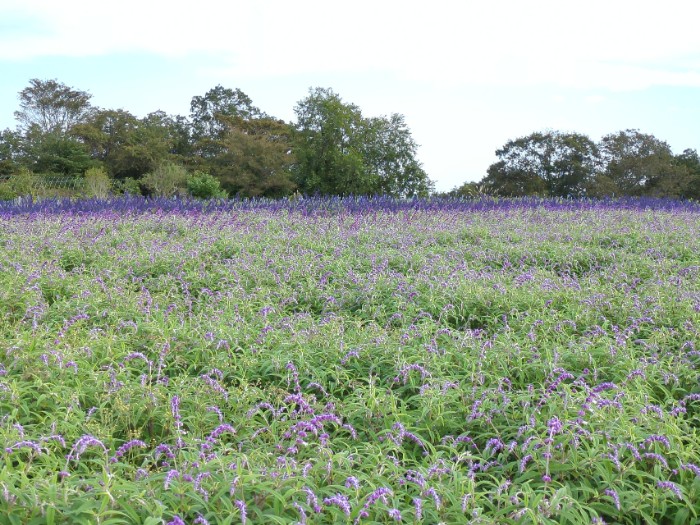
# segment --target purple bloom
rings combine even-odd
[[[166,475],[166,477],[164,483],[164,488],[166,491],[171,484],[174,479],[180,477],[180,474],[178,470],[174,469],[171,469]]]
[[[668,468],[668,464],[666,460],[662,455],[654,453],[644,453],[646,454],[642,454],[642,458],[655,460],[656,461],[660,463],[666,468]]]
[[[245,502],[241,500],[236,500],[235,503],[236,506],[239,510],[241,518],[241,525],[246,525],[245,524],[247,520],[247,508]]]
[[[422,519],[423,501],[421,498],[415,497],[417,498],[413,498],[413,502],[415,511],[415,519],[416,521],[420,521]]]
[[[527,463],[531,460],[532,460],[532,455],[528,454],[521,459],[519,466],[519,470],[522,474],[523,473],[526,467]]]
[[[112,463],[116,463],[119,458],[123,457],[124,454],[132,448],[137,447],[146,447],[146,444],[140,440],[136,439],[128,442],[119,447],[113,457],[111,457],[109,461]]]
[[[186,524],[179,516],[175,515],[171,521],[167,522],[167,524],[165,525],[186,525]]]
[[[346,488],[350,488],[359,489],[359,481],[356,477],[352,476],[351,476],[347,478],[345,482],[345,486]]]
[[[555,416],[549,420],[548,423],[548,428],[550,432],[550,436],[554,435],[562,431],[563,426],[561,421],[560,421],[558,417]]]
[[[604,382],[594,387],[592,390],[595,393],[599,393],[605,390],[612,389],[617,389],[618,387],[614,383],[610,382]]]
[[[338,506],[343,512],[346,516],[350,516],[351,510],[350,505],[347,497],[339,493],[334,496],[329,498],[324,498],[323,503],[328,506],[333,505]]]
[[[441,506],[441,500],[435,489],[431,487],[424,491],[423,492],[423,496],[429,496],[433,498],[434,503],[437,510],[440,510]]]
[[[417,484],[421,489],[424,489],[426,485],[426,481],[424,476],[419,472],[414,470],[408,469],[405,474],[405,479],[410,482]]]
[[[692,472],[698,477],[700,477],[700,467],[694,464],[690,463],[680,464],[680,469],[683,470],[688,470]]]
[[[70,452],[65,458],[69,461],[74,460],[79,461],[81,455],[85,452],[87,448],[93,446],[97,446],[101,448],[106,454],[107,450],[104,444],[98,439],[93,436],[89,435],[84,435],[80,438],[79,438],[73,446]]]
[[[209,493],[202,487],[202,483],[204,479],[212,477],[211,476],[210,472],[200,472],[196,477],[194,481],[193,486],[194,490],[202,494],[204,501],[208,501]]]
[[[321,508],[318,502],[318,498],[310,488],[305,487],[302,489],[307,495],[306,501],[307,505],[311,506],[315,513],[320,513],[322,509]]]
[[[492,455],[506,447],[505,444],[498,438],[493,438],[488,440],[484,448],[484,452],[490,452]]]
[[[612,498],[615,504],[615,506],[618,511],[621,510],[621,506],[619,496],[617,492],[615,490],[611,489],[605,489],[604,493],[608,496]]]
[[[300,504],[295,502],[293,505],[298,511],[300,515],[300,519],[299,524],[301,525],[305,525],[306,523],[307,517],[306,513],[304,509]]]
[[[400,512],[397,508],[393,508],[388,510],[388,514],[390,518],[394,519],[396,521],[402,521],[402,517]]]
[[[671,448],[670,440],[669,442],[668,438],[662,435],[650,435],[644,442],[645,446],[646,444],[649,449],[649,445],[655,442],[661,443],[667,449]]]
[[[5,452],[9,454],[16,450],[22,449],[23,448],[27,448],[31,449],[38,454],[44,453],[44,449],[37,443],[33,441],[28,440],[24,440],[15,443],[15,444],[9,447],[5,448]]]
[[[385,487],[380,487],[371,493],[368,497],[365,503],[364,507],[368,508],[370,506],[374,504],[379,500],[386,504],[386,496],[392,494],[392,492],[389,488]]]
[[[218,438],[222,434],[227,432],[232,434],[236,434],[236,430],[231,425],[227,424],[221,424],[210,434],[209,439],[213,440]]]
[[[658,481],[656,486],[662,489],[668,490],[674,493],[679,499],[683,499],[683,495],[681,490],[679,486],[673,482],[667,481]]]

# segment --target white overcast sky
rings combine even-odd
[[[677,154],[687,148],[700,149],[700,0],[592,0],[581,2],[539,0],[423,1],[200,0],[196,2],[149,0],[109,2],[74,0],[0,0],[0,128],[15,127],[13,113],[17,108],[17,94],[31,78],[54,79],[92,94],[94,104],[106,108],[122,108],[140,116],[159,109],[172,114],[188,115],[190,99],[218,85],[244,90],[263,111],[292,122],[294,105],[306,96],[309,87],[331,87],[347,101],[357,104],[367,116],[402,113],[420,146],[419,158],[440,191],[467,181],[480,179],[495,159],[494,151],[508,140],[544,129],[582,132],[597,140],[609,133],[634,127],[668,142]]]

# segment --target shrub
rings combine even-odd
[[[26,168],[20,168],[19,172],[12,175],[4,182],[0,186],[0,199],[9,200],[23,196],[33,196],[31,197],[43,196],[46,188],[44,183],[41,178]]]
[[[116,181],[115,184],[116,189],[119,193],[133,195],[141,195],[141,187],[139,181],[131,177],[128,177],[120,181]]]
[[[84,177],[84,194],[88,197],[107,198],[109,195],[111,186],[111,182],[105,170],[100,167],[94,167],[87,170]]]
[[[171,197],[185,192],[187,180],[187,172],[185,168],[179,165],[170,162],[166,162],[159,165],[151,172],[147,174],[143,177],[142,182],[154,195],[164,197]]]
[[[6,181],[0,182],[0,200],[13,200],[16,196],[13,191],[10,184],[9,180],[4,180]]]
[[[206,199],[215,198],[227,198],[227,192],[220,187],[220,181],[210,174],[199,171],[195,171],[187,180],[187,190],[190,195],[196,198]]]

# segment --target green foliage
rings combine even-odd
[[[8,217],[0,241],[0,336],[5,359],[0,367],[0,433],[4,455],[0,523],[160,523],[174,519],[240,522],[244,503],[249,522],[274,523],[315,522],[352,522],[362,514],[367,522],[394,523],[396,508],[405,523],[465,523],[588,523],[599,516],[609,523],[691,523],[698,520],[700,485],[693,467],[700,464],[698,425],[696,332],[698,285],[698,219],[694,214],[629,210],[550,211],[517,208],[467,214],[435,210],[398,213],[385,211],[307,215],[297,211],[239,210],[202,215],[172,214]]]
[[[141,195],[141,187],[140,183],[135,178],[128,177],[121,180],[115,181],[115,186],[118,192],[122,194],[127,194],[135,196],[137,195]]]
[[[0,398],[2,454],[0,523],[161,523],[173,520],[239,523],[245,508],[249,523],[354,522],[396,523],[396,508],[405,523],[588,523],[599,517],[610,523],[692,523],[698,520],[700,458],[697,338],[700,251],[697,213],[594,208],[560,211],[506,206],[483,213],[433,210],[311,213],[243,208],[225,212],[7,216],[0,237]]]
[[[684,174],[682,188],[679,192],[680,197],[691,199],[700,200],[700,157],[695,149],[687,149],[675,157],[675,161],[680,170],[680,172]]]
[[[674,156],[668,144],[651,135],[641,133],[636,130],[627,130],[605,136],[597,145],[582,134],[551,131],[543,133],[537,132],[525,137],[509,141],[495,153],[500,160],[491,165],[480,184],[489,194],[507,196],[537,195],[559,197],[579,197],[644,196],[679,198],[696,198],[700,187],[700,167],[695,150],[686,150],[682,155]]]
[[[220,142],[223,153],[210,163],[215,174],[232,193],[241,197],[257,197],[280,198],[291,194],[297,188],[291,178],[291,169],[295,161],[295,156],[292,152],[291,131],[290,126],[281,121],[268,118],[244,119],[236,118],[228,120],[228,131]]]
[[[186,190],[188,173],[184,167],[173,163],[168,162],[160,164],[151,172],[144,176],[141,182],[152,194],[159,196],[170,197],[181,194]]]
[[[586,186],[593,176],[598,162],[598,148],[588,137],[579,134],[550,131],[545,133],[534,133],[529,136],[510,141],[496,151],[499,161],[491,165],[482,183],[492,194],[506,196],[529,195],[544,195],[560,197],[579,197],[585,194]]]
[[[461,185],[440,196],[447,197],[451,197],[472,198],[483,197],[489,195],[488,190],[483,183],[471,182],[466,182]]]
[[[174,120],[161,112],[152,113],[141,120],[125,110],[100,110],[92,114],[89,119],[73,128],[71,134],[85,144],[94,159],[100,160],[114,179],[138,178],[155,169],[158,164],[169,161],[173,157],[170,152],[177,140]]]
[[[294,138],[294,151],[297,161],[293,166],[294,180],[302,193],[331,195],[336,194],[386,194],[399,197],[406,196],[427,195],[432,187],[428,178],[416,158],[417,144],[413,140],[402,116],[397,114],[386,117],[366,119],[356,105],[344,102],[341,97],[330,89],[314,88],[295,108],[297,121]]]
[[[8,176],[18,171],[24,154],[22,137],[20,133],[6,129],[0,133],[0,176]]]
[[[220,141],[226,134],[228,130],[227,119],[235,118],[246,120],[266,117],[258,108],[254,106],[249,96],[239,89],[234,90],[218,85],[202,96],[196,96],[192,98],[190,107],[191,131],[195,149],[199,155],[205,158],[217,157],[224,150]]]
[[[652,193],[652,187],[660,188],[659,184],[662,179],[673,179],[681,175],[668,144],[651,135],[641,133],[636,130],[627,130],[605,136],[600,143],[601,156],[605,164],[604,175],[616,185],[622,195],[631,195],[635,196]]]
[[[226,198],[227,194],[225,190],[221,189],[219,180],[207,173],[196,171],[194,173],[188,176],[186,185],[188,193],[195,198],[207,199],[214,198]]]
[[[33,168],[36,173],[50,173],[68,176],[79,176],[93,166],[94,162],[90,156],[84,144],[73,138],[56,134],[43,134],[28,136],[27,156]]]
[[[90,103],[91,95],[86,92],[77,90],[55,80],[41,80],[37,78],[30,80],[30,85],[19,92],[20,109],[14,113],[24,133],[35,132],[42,134],[53,134],[64,135],[76,124],[84,120],[92,110]]]
[[[83,190],[86,197],[106,198],[109,196],[112,184],[111,180],[104,169],[100,167],[95,167],[87,170],[84,175]]]
[[[46,186],[42,178],[25,168],[20,168],[20,170],[10,176],[0,184],[0,198],[4,200],[9,200],[17,197],[30,196],[35,197],[43,195],[46,189]]]

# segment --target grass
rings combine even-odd
[[[501,202],[481,209],[435,204],[423,207],[353,206],[331,201],[310,210],[300,203],[210,209],[136,206],[131,210],[23,208],[4,214],[0,235],[0,440],[4,445],[0,475],[0,523],[663,523],[697,523],[700,504],[700,352],[700,214],[693,206],[664,207]]]

